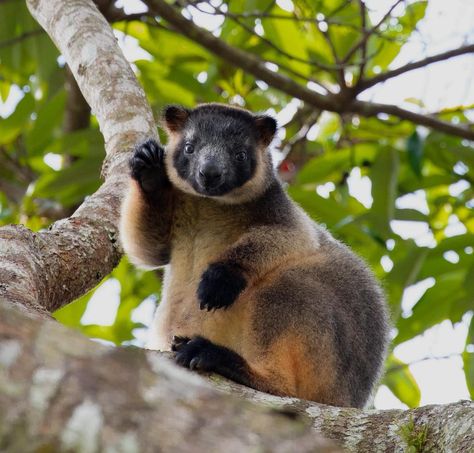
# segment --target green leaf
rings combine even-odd
[[[92,324],[83,326],[81,330],[82,330],[84,334],[90,337],[104,340],[112,342],[117,345],[119,345],[123,342],[133,340],[134,337],[132,333],[133,329],[143,327],[140,323],[134,323],[130,321],[127,326],[122,326],[115,324],[111,326],[107,326],[99,325]]]
[[[418,23],[425,15],[426,9],[428,5],[428,0],[421,0],[408,4],[403,15],[398,19],[403,28],[403,33],[406,35],[410,35],[415,29]]]
[[[30,118],[35,106],[35,102],[33,96],[28,92],[21,100],[12,114],[8,118],[0,120],[0,144],[6,144],[12,142],[19,134],[27,129],[27,124],[31,121]]]
[[[350,148],[345,148],[332,152],[327,152],[310,160],[300,171],[297,177],[297,184],[322,183],[329,181],[340,180],[344,172],[349,171],[355,166],[361,165],[365,162],[372,161],[377,153],[377,149],[375,145],[369,144],[361,144]]]
[[[453,322],[460,320],[460,311],[458,305],[463,306],[467,311],[469,301],[463,288],[463,281],[465,277],[465,271],[456,269],[452,272],[443,274],[436,279],[436,284],[427,290],[413,308],[413,314],[407,318],[400,318],[396,326],[398,330],[398,334],[394,340],[394,344],[399,344],[412,338],[422,333],[427,329],[441,322],[446,319],[450,319]]]
[[[53,199],[58,201],[65,206],[72,206],[82,201],[86,195],[93,193],[100,185],[100,170],[102,163],[102,156],[93,155],[89,157],[75,161],[69,166],[59,172],[51,171],[43,175],[39,178],[32,194],[32,197],[36,197]]]
[[[466,379],[467,386],[470,393],[471,399],[474,399],[474,317],[472,317],[470,323],[469,331],[467,336],[465,349],[462,355],[465,375]]]
[[[80,298],[56,311],[53,313],[53,317],[58,321],[66,326],[76,328],[80,325],[80,321],[85,312],[87,305],[95,290],[93,290],[88,292]]]
[[[301,205],[310,216],[317,221],[322,222],[329,226],[331,226],[341,222],[345,219],[351,216],[351,212],[341,206],[341,207],[333,200],[324,198],[320,196],[313,190],[306,190],[299,187],[289,187],[288,191],[290,195],[297,203]]]
[[[471,260],[472,263],[466,274],[463,285],[467,293],[471,295],[474,304],[474,260]]]
[[[401,302],[403,294],[406,288],[416,282],[418,274],[429,252],[429,248],[418,247],[414,242],[410,241],[403,242],[399,241],[396,247],[390,257],[395,264],[385,279],[391,310],[395,321],[398,317],[401,310]]]
[[[370,216],[371,222],[374,228],[387,238],[391,234],[390,221],[394,218],[395,208],[395,201],[397,193],[397,187],[399,164],[399,154],[396,149],[389,147],[385,147],[380,150],[371,170],[373,204],[371,209]]]
[[[39,110],[35,121],[33,127],[30,132],[26,134],[26,145],[30,155],[34,155],[43,154],[47,145],[53,140],[55,131],[61,127],[63,120],[66,95],[65,90],[62,90],[43,104]]]
[[[2,103],[5,103],[9,95],[12,84],[8,82],[3,80],[0,80],[0,99]]]
[[[467,247],[474,247],[474,236],[471,234],[462,234],[459,235],[448,237],[439,242],[435,248],[430,250],[430,256],[442,256],[444,252],[451,250],[458,251],[465,249]]]
[[[414,221],[427,222],[428,220],[428,216],[419,211],[415,209],[410,209],[407,208],[403,209],[395,209],[394,219],[398,220],[409,221]]]
[[[386,372],[382,381],[382,384],[386,385],[398,399],[411,408],[417,407],[420,403],[421,395],[419,387],[417,383],[409,369],[408,365],[394,356],[393,353],[387,358],[386,365]]]
[[[416,175],[421,178],[422,170],[423,147],[423,143],[419,135],[416,131],[407,139],[407,146],[409,161],[411,167]]]

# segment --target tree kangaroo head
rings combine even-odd
[[[166,149],[166,167],[169,178],[177,188],[194,195],[213,198],[224,203],[242,203],[257,197],[267,188],[274,176],[270,154],[267,149],[275,134],[277,127],[275,119],[266,115],[255,115],[244,109],[218,104],[205,104],[191,110],[180,106],[169,106],[164,110],[163,125],[168,135],[168,143]]]

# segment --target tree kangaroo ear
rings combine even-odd
[[[163,125],[167,132],[171,133],[175,133],[180,132],[183,128],[187,120],[190,113],[190,110],[178,105],[170,105],[165,108],[163,114]]]
[[[265,115],[259,115],[255,117],[255,123],[257,128],[258,134],[258,139],[259,143],[266,147],[270,144],[276,132],[277,128],[277,124],[276,120],[272,117]]]

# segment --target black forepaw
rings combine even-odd
[[[241,270],[236,266],[226,263],[216,263],[210,265],[207,270],[203,273],[200,283],[198,287],[197,294],[201,310],[207,309],[207,311],[229,307],[237,298],[247,285],[246,280]]]
[[[150,139],[137,146],[131,159],[130,158],[131,177],[138,181],[143,190],[148,193],[156,190],[163,186],[166,183],[167,179],[164,169],[164,150],[155,140]]]
[[[219,359],[217,352],[218,352],[218,348],[214,344],[202,337],[196,336],[191,339],[186,337],[177,337],[173,337],[172,350],[175,351],[175,359],[178,364],[192,370],[211,371],[215,371],[216,366]]]

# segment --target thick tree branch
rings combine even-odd
[[[254,55],[231,46],[195,24],[190,20],[186,19],[180,12],[162,0],[146,0],[145,2],[154,14],[159,15],[167,21],[174,28],[185,36],[200,44],[215,55],[232,64],[241,68],[272,86],[319,109],[342,113],[357,113],[361,115],[370,117],[382,113],[393,115],[414,122],[414,123],[472,140],[474,140],[474,130],[469,128],[452,124],[427,115],[419,114],[403,109],[394,105],[378,104],[364,101],[354,100],[355,92],[351,93],[346,91],[338,95],[321,95],[294,81],[290,78],[280,73],[271,71],[265,66],[265,62]]]
[[[380,411],[332,407],[292,398],[279,398],[232,383],[217,376],[211,376],[212,386],[202,378],[178,367],[156,352],[125,348],[111,348],[94,343],[77,333],[50,321],[40,321],[26,316],[0,301],[0,449],[7,452],[39,450],[64,451],[190,451],[197,452],[220,451],[328,452],[337,451],[316,434],[321,433],[349,452],[403,452],[420,440],[419,451],[440,451],[467,452],[474,443],[474,403],[467,401],[446,405],[422,407],[407,411],[396,410]]]
[[[474,140],[474,129],[465,127],[458,126],[454,124],[440,120],[435,117],[428,114],[422,114],[403,109],[394,105],[360,101],[356,100],[351,105],[350,111],[368,117],[376,116],[381,113],[394,116],[406,120],[411,121],[416,124],[421,125],[448,134],[459,136],[470,140]]]
[[[51,321],[42,322],[25,316],[0,301],[0,450],[4,452],[57,451],[98,452],[102,451],[145,452],[222,452],[268,451],[277,452],[317,452],[326,453],[340,451],[312,431],[307,421],[294,419],[294,415],[278,409],[269,409],[220,392],[199,377],[178,367],[157,353],[136,348],[110,348],[92,342],[81,335]]]
[[[32,14],[55,42],[72,71],[85,98],[96,116],[105,139],[107,156],[104,174],[107,178],[105,184],[78,209],[72,217],[53,224],[49,231],[34,233],[21,226],[8,226],[0,229],[0,296],[14,303],[46,313],[65,305],[93,287],[114,268],[121,255],[117,241],[117,226],[121,194],[127,179],[127,151],[138,141],[149,136],[157,136],[152,113],[129,65],[123,56],[108,24],[90,0],[29,0],[27,4]]]
[[[198,27],[191,21],[185,18],[181,14],[161,0],[148,0],[148,4],[154,13],[163,17],[174,27],[183,34],[199,43],[218,56],[246,70],[274,87],[302,100],[308,104],[318,108],[338,112],[358,113],[364,116],[374,116],[380,113],[391,114],[410,121],[448,133],[470,139],[474,139],[474,131],[461,126],[457,126],[432,117],[408,111],[393,105],[377,104],[361,101],[354,101],[350,103],[345,99],[330,95],[321,95],[306,88],[283,75],[271,71],[266,68],[263,61],[251,54],[232,47],[210,33]]]
[[[457,56],[474,53],[474,44],[471,44],[454,49],[413,62],[390,71],[380,74],[369,79],[363,80],[357,85],[356,90],[359,93],[375,85],[410,71],[424,67],[430,64],[446,60]]]
[[[160,0],[148,0],[144,3],[148,5],[153,13],[162,17],[168,21],[171,26],[185,36],[200,44],[219,57],[243,69],[272,86],[276,87],[293,96],[300,99],[306,97],[311,105],[318,105],[322,109],[330,110],[333,102],[330,98],[310,90],[295,82],[290,78],[277,72],[273,72],[265,66],[265,62],[254,55],[229,45],[206,30],[200,28],[191,21],[187,19],[171,6],[165,2]]]

